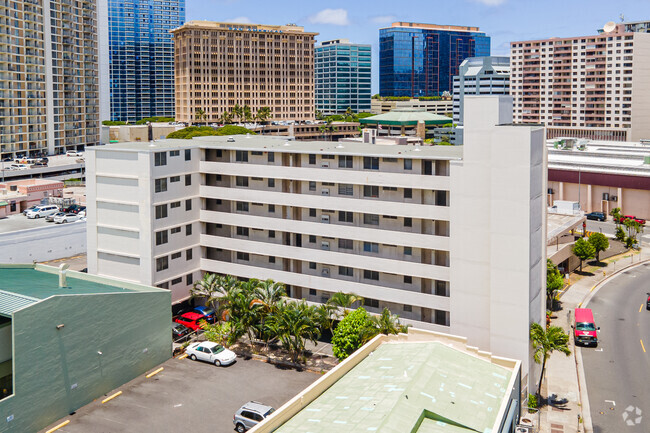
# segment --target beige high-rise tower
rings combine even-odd
[[[261,107],[270,107],[271,114],[270,120],[313,120],[315,111],[314,80],[314,38],[318,33],[305,32],[303,27],[292,25],[276,26],[264,25],[191,21],[173,31],[175,43],[175,70],[176,120],[184,122],[219,122],[224,112],[229,111],[236,105],[250,107],[253,117]],[[201,110],[206,115],[197,117],[197,110]]]

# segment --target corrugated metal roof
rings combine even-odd
[[[12,313],[16,311],[39,302],[39,299],[27,296],[0,290],[0,315],[11,317]]]

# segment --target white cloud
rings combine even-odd
[[[223,22],[232,23],[251,24],[252,24],[252,21],[247,17],[243,16],[239,16],[231,19],[226,20]]]
[[[309,17],[309,22],[316,24],[328,24],[342,26],[350,25],[350,21],[348,19],[348,14],[347,10],[343,9],[324,9],[316,14]]]
[[[506,2],[506,0],[472,0],[475,2],[483,4],[489,6],[498,6]]]
[[[383,15],[381,16],[375,16],[370,19],[371,22],[379,24],[384,24],[391,23],[395,21],[396,21],[396,17],[392,15]]]

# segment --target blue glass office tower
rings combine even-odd
[[[398,22],[392,24],[392,27],[380,29],[380,96],[408,96],[412,97],[429,96],[438,96],[446,91],[453,92],[453,77],[458,74],[460,64],[468,57],[490,56],[490,37],[476,27],[448,26]]]
[[[371,106],[371,45],[353,44],[346,39],[326,41],[315,49],[315,93],[316,109],[325,115],[342,114],[349,108],[355,113],[364,112],[370,112]]]
[[[185,20],[185,0],[108,0],[109,24],[110,80],[110,94],[111,120],[133,121],[152,116],[174,117],[175,105],[174,82],[174,44],[170,30],[181,26]]]

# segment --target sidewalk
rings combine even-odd
[[[541,394],[550,398],[555,395],[555,404],[550,404],[541,408],[540,427],[540,433],[566,433],[580,432],[593,433],[590,415],[581,357],[575,350],[573,338],[569,339],[569,347],[572,352],[570,356],[554,352],[547,363],[545,378]],[[571,316],[573,309],[581,305],[597,285],[601,283],[616,273],[621,271],[640,262],[650,260],[650,249],[646,248],[639,253],[627,253],[604,260],[608,265],[603,268],[594,268],[592,276],[580,276],[574,273],[570,275],[570,280],[579,279],[560,295],[561,310],[554,313],[550,325],[562,327],[571,336]],[[584,270],[589,270],[590,266],[585,266]]]

